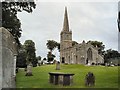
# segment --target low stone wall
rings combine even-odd
[[[5,28],[1,27],[0,30],[0,89],[3,88],[15,88],[15,70],[14,65],[16,62],[14,64],[14,58],[15,60],[14,55],[15,55],[17,54],[16,49],[16,45],[15,41],[13,37]]]

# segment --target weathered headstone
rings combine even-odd
[[[30,63],[27,67],[26,76],[33,76],[32,71],[32,64]]]
[[[38,60],[38,66],[41,66],[41,60]]]
[[[16,76],[15,72],[16,68],[15,65],[16,67],[15,63],[16,64],[15,60],[15,58],[16,60],[15,55],[17,55],[16,45],[15,41],[13,37],[10,33],[9,31],[2,27],[0,29],[0,89],[3,88],[15,88],[15,74]]]
[[[93,73],[92,72],[88,72],[88,73],[85,78],[85,85],[88,86],[94,86],[95,84],[95,77]]]
[[[60,62],[58,60],[56,63],[56,70],[60,70]]]

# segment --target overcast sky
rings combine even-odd
[[[34,13],[21,12],[23,13],[18,13],[18,16],[21,21],[22,25],[22,35],[20,39],[21,43],[24,43],[24,41],[30,39],[34,41],[36,46],[36,52],[37,56],[39,55],[45,58],[48,51],[48,50],[46,46],[47,40],[54,40],[58,42],[60,41],[60,33],[63,27],[64,9],[66,5],[68,10],[69,25],[71,30],[72,30],[73,40],[79,42],[77,43],[81,43],[84,39],[87,43],[87,41],[92,40],[102,41],[106,47],[106,49],[113,49],[118,50],[118,36],[117,23],[117,19],[118,3],[116,2],[36,2],[36,9],[32,12]]]

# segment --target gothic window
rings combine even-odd
[[[88,60],[92,60],[92,49],[90,47],[87,52],[87,56]]]
[[[62,57],[62,63],[65,63],[65,59],[66,58]]]
[[[70,62],[70,55],[69,57],[69,64]]]
[[[77,54],[76,57],[76,64],[78,64],[77,58]]]

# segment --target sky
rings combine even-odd
[[[105,49],[111,49],[118,50],[118,36],[117,21],[118,3],[116,2],[96,2],[92,0],[91,3],[89,0],[89,2],[85,0],[87,2],[82,2],[76,1],[74,2],[70,1],[66,0],[68,1],[62,1],[58,2],[52,1],[53,2],[43,1],[45,2],[40,1],[36,1],[36,9],[34,9],[32,13],[28,13],[24,11],[19,13],[18,14],[18,18],[20,19],[21,23],[22,31],[22,35],[20,39],[20,43],[21,41],[22,45],[25,41],[30,39],[34,41],[35,43],[36,51],[36,55],[41,57],[44,58],[47,56],[47,52],[49,51],[46,46],[47,40],[54,40],[58,42],[60,42],[60,33],[62,30],[63,26],[64,12],[65,6],[67,6],[68,15],[69,23],[70,30],[72,30],[72,39],[77,42],[80,43],[84,40],[86,41],[93,40],[101,41],[105,45]],[[55,58],[59,59],[59,54],[57,50],[56,49],[53,53],[58,57]]]

